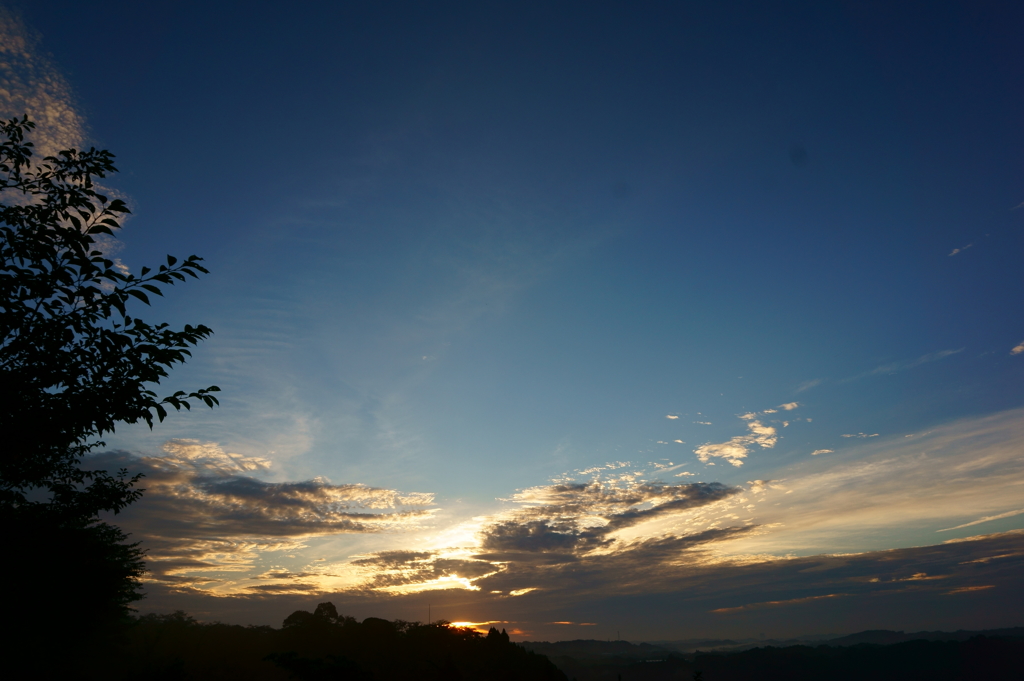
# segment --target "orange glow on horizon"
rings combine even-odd
[[[479,622],[458,621],[449,623],[449,626],[455,628],[466,628],[475,630],[486,634],[493,625],[500,630],[502,627],[497,625],[509,624],[509,621],[491,621]]]

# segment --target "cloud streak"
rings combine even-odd
[[[876,367],[865,375],[887,375],[910,369],[928,363],[934,362],[959,353],[963,352],[964,348],[954,350],[949,349],[923,355],[913,360],[892,363]]]
[[[726,614],[739,612],[747,610],[807,603],[813,601],[849,596],[851,594],[841,593],[836,594],[829,594],[784,600],[759,602],[740,606],[714,609],[710,611],[711,613],[722,614]]]
[[[981,524],[992,521],[1016,516],[1024,513],[1024,509],[1019,509],[995,515],[985,517],[966,523],[953,527],[937,530],[937,532],[941,532],[952,531]]]

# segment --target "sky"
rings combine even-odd
[[[345,615],[498,624],[518,639],[747,637],[840,634],[867,629],[977,629],[1024,625],[1024,316],[1024,126],[1024,5],[1007,2],[723,2],[151,3],[6,0],[0,9],[0,115],[32,115],[40,151],[93,146],[114,151],[120,173],[106,187],[132,206],[114,255],[134,273],[171,255],[201,255],[210,273],[133,312],[145,320],[209,325],[215,332],[157,391],[221,387],[221,407],[176,414],[154,428],[122,425],[90,463],[144,473],[144,498],[114,519],[149,551],[142,613],[185,609],[201,620],[278,625],[287,614],[330,599]],[[70,558],[66,592],[79,589]]]

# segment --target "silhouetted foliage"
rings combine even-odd
[[[95,183],[115,171],[112,154],[104,150],[66,150],[36,162],[25,136],[35,125],[25,117],[0,123],[0,427],[6,441],[0,451],[0,523],[13,541],[2,565],[3,582],[37,598],[58,588],[74,590],[90,608],[77,608],[78,628],[125,616],[129,603],[140,598],[137,581],[143,570],[141,552],[115,527],[98,521],[99,512],[118,512],[139,497],[138,476],[87,469],[85,458],[118,423],[153,423],[166,417],[168,407],[190,409],[190,397],[213,407],[216,385],[187,395],[182,391],[161,399],[149,388],[168,375],[167,370],[190,355],[188,348],[213,333],[205,326],[188,326],[176,332],[164,324],[151,325],[128,314],[127,305],[133,299],[146,304],[166,286],[206,271],[194,255],[180,263],[170,255],[155,273],[145,267],[137,277],[105,253],[129,208],[120,200],[109,200]]]
[[[565,681],[566,677],[546,657],[530,652],[509,641],[507,633],[491,630],[486,637],[473,630],[453,627],[443,622],[429,624],[368,618],[361,622],[339,614],[331,603],[321,603],[314,612],[298,611],[287,617],[280,629],[198,623],[183,612],[139,617],[125,635],[124,646],[112,660],[91,672],[93,676],[108,679],[131,678],[162,679],[295,679],[299,680],[342,679],[357,681],[429,681],[433,680],[496,681]]]
[[[283,648],[296,656],[284,658],[279,655],[273,659],[302,679],[325,678],[317,675],[327,668],[348,669],[350,674],[371,674],[373,679],[564,679],[563,675],[544,657],[531,653],[509,641],[508,634],[492,628],[486,637],[471,629],[453,628],[444,623],[425,624],[369,618],[358,624],[353,618],[339,616],[331,603],[321,603],[314,613],[299,611],[287,617],[281,631]]]

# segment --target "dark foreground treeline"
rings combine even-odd
[[[318,680],[375,681],[420,681],[460,679],[466,681],[566,681],[566,677],[548,659],[510,642],[507,634],[493,629],[485,636],[471,630],[451,627],[443,622],[427,624],[369,618],[361,622],[339,615],[332,603],[323,603],[312,613],[299,610],[288,617],[281,628],[199,623],[184,613],[142,616],[80,654],[39,660],[35,678],[143,679],[157,681],[176,679]]]
[[[756,648],[739,652],[716,652],[685,655],[663,651],[667,654],[641,659],[613,656],[598,657],[551,655],[552,661],[570,677],[579,681],[677,681],[697,678],[709,681],[1024,681],[1024,638],[978,636],[965,641],[948,640],[938,641],[917,640],[885,645],[863,643],[845,647],[823,645]]]

